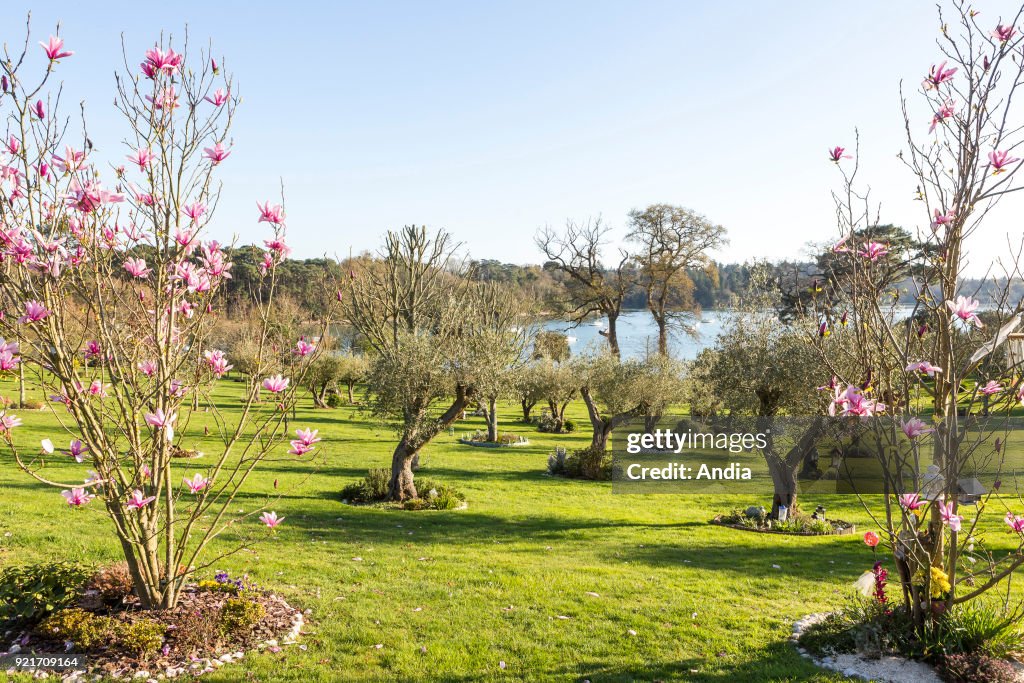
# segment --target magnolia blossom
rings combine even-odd
[[[955,217],[955,212],[951,209],[944,214],[937,208],[933,210],[933,219],[931,223],[931,227],[935,232],[941,227],[951,223]]]
[[[197,494],[205,490],[210,483],[208,479],[199,473],[195,473],[192,478],[184,477],[184,483],[189,489],[192,494]]]
[[[220,107],[228,101],[228,94],[223,89],[219,88],[212,94],[214,95],[204,97],[205,101],[209,102],[215,106]]]
[[[83,350],[83,356],[86,361],[90,360],[90,359],[102,356],[102,348],[100,344],[97,340],[89,340]]]
[[[140,279],[145,279],[151,274],[152,269],[148,268],[146,261],[142,258],[129,258],[125,260],[123,268],[133,276]]]
[[[45,438],[40,441],[41,447],[41,452],[45,454],[52,454],[54,451],[54,446],[52,442],[49,438]]]
[[[231,152],[225,148],[221,142],[217,142],[213,147],[204,148],[203,153],[204,157],[209,160],[215,165],[217,165],[229,156]]]
[[[0,414],[0,435],[4,434],[17,427],[21,426],[22,422],[21,419],[14,415],[4,412]]]
[[[264,512],[259,519],[268,527],[272,529],[278,526],[286,518],[284,517],[277,518],[276,512],[270,511],[272,512]]]
[[[992,37],[1003,43],[1007,42],[1013,38],[1016,33],[1016,29],[1012,25],[1008,26],[1004,26],[1003,24],[998,24],[995,30],[991,34]]]
[[[951,531],[958,532],[961,528],[963,517],[954,513],[954,501],[939,502],[939,510],[942,521],[950,527]]]
[[[1004,387],[994,380],[990,380],[984,385],[978,388],[983,395],[989,396],[1000,393],[1004,390]]]
[[[40,322],[50,315],[50,312],[40,301],[32,300],[25,303],[25,314],[19,318],[18,323],[31,323]]]
[[[75,52],[63,50],[64,41],[60,37],[54,36],[50,36],[47,43],[40,42],[39,44],[44,50],[49,60],[54,62],[66,57],[72,56]]]
[[[162,73],[169,76],[177,75],[183,60],[183,56],[170,49],[165,52],[157,47],[153,47],[145,52],[145,61],[140,64],[141,69],[146,76],[151,79]]]
[[[90,502],[96,496],[88,493],[84,488],[74,488],[70,490],[64,490],[61,494],[65,499],[69,506],[76,507],[84,505]]]
[[[20,363],[20,357],[16,355],[20,348],[19,344],[15,342],[7,343],[0,340],[0,372],[12,371],[16,369]]]
[[[1011,157],[1009,151],[1002,151],[994,150],[988,154],[990,165],[993,169],[993,175],[999,174],[1005,171],[1007,166],[1021,160],[1015,157]]]
[[[951,79],[957,71],[956,67],[945,69],[947,61],[944,61],[937,66],[933,65],[930,69],[929,73],[924,82],[925,89],[929,89],[936,88],[943,83]]]
[[[211,370],[215,377],[219,379],[231,369],[233,368],[233,365],[228,364],[226,356],[224,352],[220,350],[216,349],[204,352],[204,357]]]
[[[838,164],[841,159],[847,158],[851,158],[853,156],[845,153],[845,148],[837,146],[829,150],[829,159],[834,162]]]
[[[132,154],[127,155],[127,159],[138,166],[141,171],[151,164],[155,156],[150,148],[140,148]]]
[[[971,297],[958,296],[955,301],[951,301],[947,300],[945,303],[955,317],[966,323],[971,324],[978,328],[984,327],[976,313],[979,306],[980,302]]]
[[[191,219],[192,222],[197,222],[205,213],[207,209],[206,205],[201,202],[196,202],[192,204],[186,205],[182,208],[182,213],[186,216]]]
[[[95,379],[90,384],[87,390],[87,393],[92,396],[103,398],[107,397],[107,390],[112,386],[109,384],[105,384],[99,379]]]
[[[852,250],[847,246],[846,247],[846,243],[850,238],[850,236],[845,236],[838,242],[832,247],[832,252],[836,254],[844,253],[848,253]],[[341,292],[339,290],[339,301],[341,300],[340,296]]]
[[[1015,532],[1019,534],[1024,533],[1024,516],[1016,516],[1008,511],[1004,519],[1014,533]]]
[[[292,353],[300,357],[304,357],[314,352],[317,347],[313,344],[304,340],[300,339],[297,343],[295,348]]]
[[[64,157],[53,155],[53,165],[62,173],[72,173],[82,168],[85,164],[86,156],[85,152],[76,150],[69,145],[65,147]]]
[[[871,240],[862,247],[859,253],[862,257],[866,258],[873,262],[877,261],[881,257],[889,253],[888,246]]]
[[[260,211],[260,217],[258,222],[267,222],[276,225],[282,225],[284,222],[284,211],[282,206],[278,204],[273,205],[268,201],[261,205],[257,201],[257,206]]]
[[[163,410],[158,408],[154,413],[145,413],[144,418],[147,424],[157,429],[167,430],[169,432],[173,429],[173,425],[177,417],[175,413],[165,414]]]
[[[154,361],[150,360],[143,360],[138,364],[138,368],[144,375],[148,377],[152,377],[156,373],[157,369],[157,365]]]
[[[915,361],[917,362],[912,362],[906,366],[905,371],[917,373],[926,374],[930,377],[932,377],[937,373],[942,373],[942,368],[933,365],[927,361]]]
[[[315,449],[314,445],[322,440],[318,436],[318,430],[312,430],[307,428],[296,430],[297,439],[290,441],[292,447],[289,451],[290,454],[301,456]]]
[[[144,493],[139,489],[135,489],[125,505],[130,509],[134,509],[139,510],[156,500],[156,496],[144,497]]]
[[[65,452],[78,463],[83,462],[83,455],[89,451],[88,447],[83,444],[81,440],[77,439],[70,442],[69,449]]]
[[[948,118],[952,117],[955,113],[955,102],[952,100],[947,100],[938,110],[933,116],[929,130],[930,133],[934,131],[938,124],[943,123]]]
[[[290,380],[282,377],[283,376],[279,374],[265,378],[262,383],[263,388],[272,393],[280,393],[286,390],[289,384]]]
[[[33,108],[33,111],[37,117],[41,120],[45,119],[46,110],[44,105],[41,100],[37,100],[37,101]]]
[[[927,427],[926,423],[917,418],[912,418],[901,423],[901,428],[904,433],[910,440],[934,432],[934,429]]]
[[[886,407],[884,403],[863,396],[862,390],[854,385],[850,385],[844,390],[837,386],[833,390],[833,399],[828,408],[829,414],[835,416],[838,409],[841,416],[850,416],[869,417],[884,411]]]
[[[921,501],[919,493],[907,493],[899,495],[899,504],[905,509],[909,511],[915,511],[925,506],[925,502]]]

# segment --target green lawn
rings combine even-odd
[[[712,514],[757,501],[747,497],[612,494],[610,484],[564,480],[545,475],[546,457],[556,444],[571,448],[588,442],[588,434],[550,437],[514,421],[516,414],[509,405],[501,428],[529,435],[531,446],[497,451],[460,446],[446,433],[425,451],[421,474],[459,487],[470,503],[464,511],[422,512],[351,507],[341,503],[336,492],[370,468],[388,463],[394,434],[355,409],[313,410],[305,399],[296,424],[320,428],[327,462],[317,469],[283,458],[252,479],[237,507],[260,506],[278,479],[283,496],[271,506],[287,518],[275,535],[256,528],[263,542],[222,562],[221,569],[246,574],[311,611],[302,650],[293,645],[277,655],[253,655],[208,677],[212,681],[420,681],[747,681],[844,680],[805,663],[787,642],[792,622],[804,614],[837,607],[873,558],[858,536],[810,538],[756,534],[707,525]],[[0,456],[0,565],[55,558],[108,562],[118,559],[118,549],[99,505],[70,510],[58,493],[17,471],[9,452]],[[21,412],[25,425],[16,432],[19,443],[34,446],[44,435],[65,446],[49,412]],[[804,500],[806,506],[824,502],[832,515],[862,524],[868,520],[853,496]],[[86,466],[59,461],[47,469],[56,478],[84,479]],[[221,382],[221,406],[237,404],[239,383]],[[199,460],[181,464],[182,475],[203,469]],[[459,425],[459,433],[484,426],[475,418]],[[586,425],[582,405],[575,405],[572,417]],[[201,435],[205,414],[191,421]],[[14,393],[7,383],[0,394]]]

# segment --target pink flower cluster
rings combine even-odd
[[[886,408],[885,404],[865,396],[860,388],[854,385],[848,385],[846,389],[842,389],[838,386],[833,387],[833,396],[828,408],[829,415],[868,417],[884,412]]]
[[[322,440],[318,436],[318,430],[311,430],[308,428],[296,430],[296,435],[298,438],[290,442],[291,448],[288,453],[298,456],[301,456],[314,450],[315,448],[314,444]]]

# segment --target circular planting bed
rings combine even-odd
[[[461,444],[480,448],[512,448],[526,446],[530,445],[529,440],[523,437],[518,441],[505,443],[501,442],[478,441],[463,437],[459,441]]]
[[[765,518],[764,516],[752,515],[745,512],[735,511],[731,513],[715,516],[709,523],[739,530],[760,533],[778,534],[798,536],[848,535],[855,533],[856,529],[855,525],[844,520],[811,517],[802,515],[782,522]]]
[[[167,610],[142,610],[134,596],[120,597],[115,606],[108,603],[101,590],[87,588],[75,604],[55,611],[33,625],[5,633],[8,646],[3,654],[23,656],[64,654],[84,656],[86,668],[69,670],[29,669],[38,678],[54,676],[71,683],[107,679],[163,680],[182,676],[197,677],[244,658],[248,651],[280,652],[283,646],[295,644],[304,624],[303,613],[278,596],[241,581],[230,581],[224,573],[215,580],[186,585],[175,608]]]

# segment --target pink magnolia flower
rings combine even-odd
[[[89,395],[101,398],[107,397],[107,390],[112,385],[108,384],[103,384],[100,379],[96,379],[91,382],[87,391]]]
[[[873,262],[875,262],[881,257],[889,253],[887,245],[872,241],[870,241],[862,247],[859,253],[861,256]]]
[[[941,227],[946,225],[953,221],[955,217],[955,212],[951,209],[944,214],[940,213],[940,209],[933,209],[933,219],[931,223],[931,227],[935,232]]]
[[[926,426],[926,424],[918,418],[912,418],[901,423],[901,429],[907,437],[912,440],[924,435],[934,432],[935,430]]]
[[[156,496],[144,497],[144,493],[139,489],[135,489],[132,493],[127,502],[126,505],[129,509],[134,509],[139,510],[156,500]]]
[[[961,528],[963,517],[954,513],[954,501],[939,502],[939,510],[942,521],[950,527],[951,531],[958,532]]]
[[[228,101],[228,94],[223,89],[219,88],[213,93],[212,97],[207,95],[204,99],[215,106],[220,107]]]
[[[927,361],[915,361],[917,362],[912,362],[906,366],[905,371],[923,374],[926,374],[930,377],[934,377],[935,373],[942,373],[942,368],[933,365]]]
[[[75,52],[63,50],[64,40],[57,36],[50,36],[47,43],[40,42],[39,44],[44,50],[49,60],[54,62],[66,57],[72,56]]]
[[[844,390],[837,386],[833,391],[833,399],[828,408],[829,414],[835,416],[837,409],[842,416],[870,417],[885,410],[885,404],[864,396],[861,389],[854,385],[850,385]]]
[[[86,345],[83,351],[84,360],[89,360],[96,357],[102,356],[102,348],[100,344],[97,340],[90,340]]]
[[[20,142],[14,135],[10,135],[7,143],[7,147],[9,151],[12,155],[17,155],[20,149]]]
[[[140,279],[145,279],[151,274],[152,270],[147,267],[146,261],[142,258],[127,258],[124,264],[124,267],[127,272],[133,276]]]
[[[272,393],[280,393],[286,390],[289,384],[290,380],[282,377],[283,376],[279,374],[265,378],[262,383],[263,388]]]
[[[938,110],[934,115],[929,128],[929,133],[933,132],[938,125],[955,114],[955,101],[951,100],[947,100]]]
[[[41,120],[45,119],[46,111],[45,107],[41,100],[37,100],[37,101],[33,108],[33,113]]]
[[[943,83],[951,79],[957,71],[957,67],[945,69],[946,61],[944,61],[937,66],[933,65],[930,70],[924,82],[925,89],[929,89],[936,88]]]
[[[132,154],[127,155],[127,159],[138,166],[142,170],[151,164],[154,158],[153,152],[148,148],[140,148]]]
[[[1003,24],[999,24],[993,32],[991,33],[992,37],[1003,43],[1007,42],[1013,38],[1016,33],[1016,29],[1012,26],[1004,26]]]
[[[845,148],[837,146],[829,150],[829,159],[835,163],[839,163],[841,159],[847,158],[851,158],[853,156],[845,153]]]
[[[204,148],[204,157],[210,160],[215,165],[219,164],[229,156],[231,152],[225,148],[222,143],[218,142],[212,147],[208,148]]]
[[[1015,157],[1011,157],[1009,151],[1002,151],[994,150],[988,154],[990,165],[994,170],[992,175],[997,175],[1005,171],[1008,166],[1021,160]]]
[[[19,318],[18,323],[31,323],[40,322],[50,315],[50,311],[40,302],[33,300],[25,303],[25,314]]]
[[[308,428],[296,430],[296,435],[300,441],[306,445],[312,445],[321,441],[321,438],[318,437],[318,430],[312,430]]]
[[[160,72],[170,76],[175,75],[179,70],[182,63],[182,56],[169,49],[165,52],[158,47],[153,47],[145,52],[145,61],[140,65],[144,74],[149,78],[153,78]]]
[[[216,378],[220,378],[233,368],[233,365],[228,364],[225,353],[221,350],[214,349],[204,352],[204,357],[212,372]]]
[[[852,250],[846,244],[850,237],[851,236],[845,236],[838,242],[832,247],[832,252],[836,254],[844,253],[848,253]]]
[[[0,434],[6,433],[22,425],[22,420],[15,415],[4,412],[5,413],[0,413]]]
[[[168,395],[173,398],[179,398],[184,396],[188,391],[188,387],[180,379],[174,379],[169,383]]]
[[[980,393],[984,395],[989,396],[1000,393],[1004,390],[1004,387],[994,380],[989,380],[986,384],[979,388]]]
[[[214,75],[218,75],[220,69],[217,61],[215,58],[211,58],[211,69]]]
[[[154,361],[150,360],[143,360],[138,364],[138,368],[144,375],[148,377],[152,377],[156,373],[157,369],[157,365]]]
[[[304,340],[300,339],[297,343],[295,348],[292,353],[300,357],[304,357],[314,352],[317,347],[313,344]]]
[[[909,511],[914,511],[923,507],[926,504],[920,499],[920,495],[917,493],[908,493],[899,495],[899,504],[905,509]]]
[[[201,202],[196,202],[194,203],[183,207],[182,212],[184,215],[191,219],[192,222],[197,222],[205,213],[207,208],[205,204]]]
[[[1018,390],[1017,393],[1017,397],[1021,404],[1024,405],[1024,384],[1022,384]]]
[[[154,412],[145,414],[144,418],[147,424],[158,429],[167,429],[172,428],[176,418],[176,413],[165,414],[162,409],[158,409]]]
[[[192,494],[197,494],[205,490],[210,483],[208,479],[199,473],[195,473],[192,478],[184,477],[184,483],[189,489]]]
[[[178,96],[174,86],[168,86],[157,92],[155,96],[146,95],[145,99],[150,102],[155,110],[172,110],[179,107]]]
[[[84,488],[74,488],[70,490],[64,490],[61,494],[65,499],[68,505],[74,507],[78,507],[89,503],[96,496],[88,493]]]
[[[1024,516],[1014,516],[1009,510],[1006,514],[1005,519],[1011,530],[1019,534],[1024,533]]]
[[[278,236],[270,240],[264,240],[264,245],[280,259],[286,258],[291,252],[291,248],[286,243],[283,237]],[[281,217],[283,218],[283,213]]]
[[[979,306],[980,302],[970,297],[958,296],[955,301],[951,301],[947,300],[945,303],[955,317],[966,323],[971,324],[978,328],[984,327],[976,313]]]
[[[74,172],[82,168],[85,164],[86,156],[86,152],[76,150],[69,145],[65,147],[64,157],[53,155],[53,162],[55,167],[62,173],[69,173]]]
[[[260,211],[260,217],[258,222],[267,222],[276,225],[280,225],[284,223],[284,211],[282,206],[278,204],[271,205],[269,201],[261,205],[257,202],[257,205]]]
[[[286,518],[284,517],[277,518],[276,512],[270,511],[272,512],[264,512],[259,518],[267,527],[272,529],[278,526]]]
[[[77,463],[83,462],[83,457],[89,451],[88,447],[83,444],[81,440],[75,438],[70,444],[67,453],[70,457],[74,458]]]

